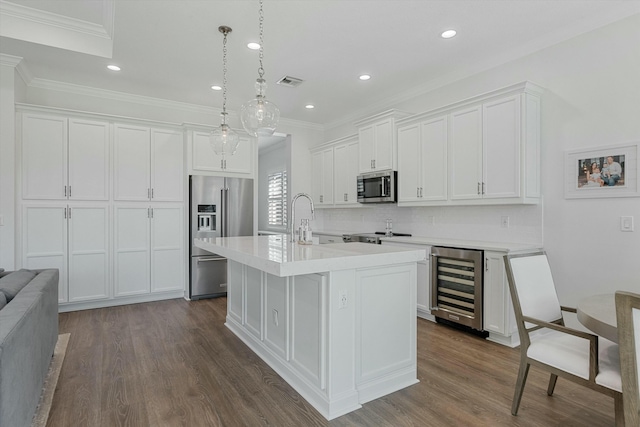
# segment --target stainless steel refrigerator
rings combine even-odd
[[[193,175],[189,180],[190,199],[189,210],[190,252],[190,290],[189,295],[192,300],[216,297],[226,295],[227,289],[227,262],[226,258],[203,250],[193,245],[194,238],[227,237],[253,235],[253,180],[249,179],[202,176]]]

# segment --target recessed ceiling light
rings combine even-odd
[[[119,71],[122,69],[118,66],[116,65],[109,65],[106,67],[110,70],[115,71]]]
[[[260,48],[260,44],[255,42],[251,42],[247,44],[248,49],[257,50]]]
[[[445,30],[441,35],[441,37],[446,39],[454,37],[457,33],[455,30]]]
[[[359,79],[365,81],[370,79],[371,77],[371,76],[367,74],[364,74],[359,76]]]
[[[310,104],[309,104],[304,107],[307,109],[314,109],[315,107],[314,105]]]
[[[212,87],[211,85],[211,89],[217,91],[223,90],[222,89],[222,87],[217,85],[213,85]]]

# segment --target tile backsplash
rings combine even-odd
[[[409,233],[415,236],[422,236],[495,242],[507,242],[542,245],[542,232],[543,218],[541,205],[461,206],[431,207],[398,207],[394,205],[378,204],[360,208],[344,209],[317,209],[315,229],[350,232],[367,232],[384,231],[387,217],[393,220],[393,232]],[[508,228],[503,225],[505,217],[508,217]]]

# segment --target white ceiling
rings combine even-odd
[[[338,123],[363,111],[385,109],[395,101],[514,59],[604,25],[640,12],[640,0],[388,0],[264,0],[264,66],[269,87],[266,97],[278,105],[284,118],[328,125]],[[246,48],[246,43],[258,39],[258,0],[0,0],[3,21],[0,30],[0,53],[22,57],[30,78],[59,82],[219,108],[222,103],[222,93],[210,90],[210,85],[222,83],[222,35],[217,31],[220,24],[233,27],[228,42],[228,109],[237,111],[243,102],[253,97],[253,84],[257,76],[258,54]],[[113,39],[112,58],[84,53],[91,50],[88,42],[80,48],[63,49],[46,45],[65,46],[63,36],[43,30],[41,39],[30,38],[37,31],[11,33],[7,10],[16,8],[45,11],[106,28],[99,36]],[[296,88],[277,86],[275,82],[286,75],[303,79],[304,83]],[[451,27],[459,32],[453,39],[445,40],[438,35]],[[122,72],[114,73],[105,68],[110,62],[122,66]],[[372,80],[361,82],[357,77],[363,73],[372,74]],[[304,108],[308,102],[317,106],[312,111]],[[51,42],[57,37],[61,43]]]

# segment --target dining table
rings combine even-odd
[[[612,293],[588,296],[579,300],[576,306],[576,312],[578,321],[584,326],[594,333],[611,341],[617,343],[618,341],[616,312],[615,301],[615,294]]]

